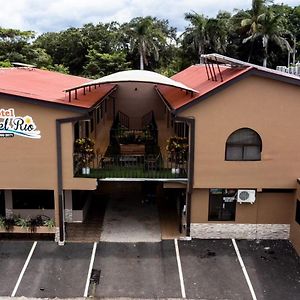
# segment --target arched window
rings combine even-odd
[[[228,138],[226,144],[226,149],[225,160],[230,161],[254,161],[261,160],[262,142],[259,134],[255,131],[249,128],[242,128],[233,132]]]

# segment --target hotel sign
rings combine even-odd
[[[16,135],[21,136],[26,138],[39,139],[41,138],[40,132],[37,128],[31,116],[26,115],[25,117],[20,116],[16,116],[13,107],[8,109],[0,109],[0,138],[6,138],[13,137]]]

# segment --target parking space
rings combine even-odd
[[[174,241],[164,241],[160,243],[99,243],[93,268],[101,270],[100,283],[97,287],[95,296],[100,297],[123,297],[146,298],[181,298],[179,278],[174,245]]]
[[[255,241],[239,240],[237,243],[245,265],[252,282],[256,295],[258,299],[265,299],[280,300],[285,299],[294,300],[299,299],[300,291],[300,260],[291,245],[290,242],[282,240],[278,241],[266,240]]]
[[[181,298],[185,292],[186,298],[201,299],[253,299],[249,290],[253,289],[257,299],[286,299],[293,300],[299,299],[300,289],[300,259],[297,255],[288,241],[250,241],[244,240],[236,241],[237,249],[232,240],[203,240],[179,241],[177,249],[173,240],[156,243],[115,243],[101,242],[97,245],[82,243],[67,244],[62,247],[52,242],[41,241],[37,243],[20,241],[0,241],[0,298],[11,295],[14,289],[17,296],[48,298],[61,297],[59,298],[82,297],[85,291],[89,291],[89,296],[114,298],[118,297],[139,298]],[[99,285],[86,285],[89,280],[88,273],[93,268],[95,272],[100,271]],[[241,270],[244,262],[246,271]],[[250,277],[247,283],[247,273]]]
[[[234,249],[231,240],[191,240],[193,241],[179,242],[180,253],[187,298],[214,299],[252,299],[252,298]]]
[[[54,297],[54,296],[63,298],[70,297],[76,297],[83,296],[85,287],[93,244],[67,244],[62,247],[53,242],[38,242],[35,250],[17,291],[16,296],[35,297]]]
[[[0,296],[10,296],[17,282],[20,273],[22,269],[28,255],[33,244],[33,242],[27,241],[1,241],[0,244]]]

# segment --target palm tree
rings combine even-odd
[[[247,42],[249,40],[253,41],[257,39],[262,39],[263,53],[264,53],[263,58],[263,66],[267,68],[268,50],[269,42],[272,41],[282,48],[287,48],[289,52],[293,50],[286,39],[282,37],[283,31],[280,25],[280,21],[281,15],[275,15],[269,7],[264,14],[260,15],[257,20],[257,27],[256,32],[249,37],[243,40],[243,42]]]
[[[134,48],[138,50],[140,61],[140,69],[144,71],[144,65],[148,65],[148,58],[152,53],[156,62],[159,58],[159,46],[166,43],[166,35],[153,18],[149,17],[142,18],[141,16],[130,21],[126,26],[126,32],[129,37],[129,42],[131,51],[134,51]]]
[[[282,48],[286,48],[291,53],[292,49],[288,41],[284,38],[282,36],[283,31],[279,23],[281,16],[279,15],[274,15],[270,9],[268,9],[266,13],[260,16],[259,21],[261,25],[257,37],[261,37],[262,39],[262,43],[264,51],[263,64],[264,67],[268,66],[267,65],[268,53],[268,49],[269,41],[272,41]]]
[[[249,37],[243,40],[243,44],[249,41],[250,39],[251,45],[248,58],[248,63],[251,59],[251,58],[253,50],[253,46],[256,35],[258,33],[260,25],[259,20],[264,13],[267,1],[268,0],[252,0],[252,7],[251,12],[247,13],[247,17],[241,21],[241,27],[245,29],[248,35],[250,35]]]
[[[226,53],[227,48],[228,44],[228,36],[230,28],[229,21],[231,17],[230,13],[224,12],[219,12],[216,18],[211,18],[207,20],[206,28],[207,44],[209,52]]]
[[[190,26],[186,28],[185,32],[183,34],[184,39],[186,40],[188,44],[192,44],[198,55],[200,61],[201,63],[201,55],[204,54],[205,48],[206,43],[207,45],[207,39],[206,30],[207,20],[204,16],[199,14],[195,12],[191,13],[185,13],[185,20],[186,20],[190,22]]]

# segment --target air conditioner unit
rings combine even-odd
[[[254,190],[238,190],[237,197],[237,202],[240,203],[249,203],[253,204],[255,201],[255,197],[256,191]]]

